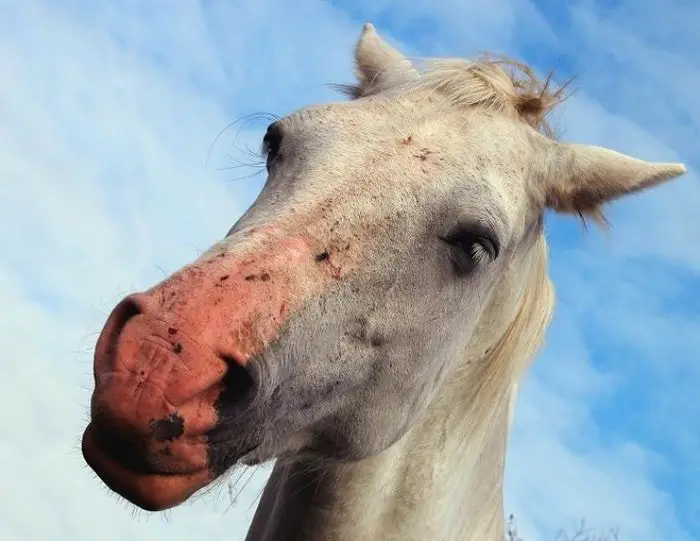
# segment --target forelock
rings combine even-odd
[[[545,136],[555,138],[555,133],[547,119],[548,115],[568,97],[567,89],[571,80],[557,86],[553,81],[553,73],[548,74],[544,79],[539,79],[530,66],[507,58],[490,55],[483,55],[474,61],[458,58],[424,59],[420,68],[420,77],[393,87],[385,92],[395,96],[402,96],[417,91],[431,90],[441,95],[454,105],[461,108],[480,107],[506,114],[527,124]],[[358,85],[335,85],[353,100],[366,95]]]

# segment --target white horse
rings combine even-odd
[[[560,94],[537,80],[526,66],[507,62],[450,60],[428,62],[419,69],[381,39],[368,23],[355,50],[359,84],[348,89],[351,101],[304,108],[270,125],[264,140],[269,178],[258,198],[227,235],[205,254],[148,291],[126,297],[110,315],[96,347],[91,421],[83,437],[84,458],[109,487],[143,509],[156,510],[177,505],[239,463],[254,464],[278,458],[248,534],[248,541],[501,540],[504,532],[503,480],[508,430],[519,379],[540,345],[553,309],[553,288],[548,276],[543,216],[547,209],[597,218],[604,203],[684,174],[684,165],[650,163],[598,147],[557,142],[548,131],[543,117],[560,101]]]

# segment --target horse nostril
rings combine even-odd
[[[130,296],[121,301],[113,310],[109,316],[99,337],[95,349],[95,368],[96,374],[105,371],[112,371],[112,354],[120,334],[129,320],[138,315],[142,312],[134,297]]]
[[[250,370],[250,366],[243,366],[232,358],[224,357],[224,359],[227,364],[227,370],[222,381],[224,387],[218,401],[220,407],[233,407],[251,402],[255,395],[258,385]]]
[[[119,333],[130,319],[143,312],[132,295],[122,300],[115,308],[109,318],[110,330]]]

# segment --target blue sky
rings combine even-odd
[[[700,124],[700,4],[691,0],[540,1],[520,0],[180,1],[164,11],[160,2],[63,0],[0,1],[0,216],[0,340],[4,369],[0,384],[4,437],[0,439],[0,468],[5,489],[0,494],[0,539],[9,540],[105,538],[242,540],[267,471],[244,472],[237,489],[246,485],[233,506],[224,483],[164,518],[137,512],[108,492],[82,463],[78,445],[89,399],[92,346],[108,312],[125,293],[147,286],[186,263],[221,236],[254,199],[263,177],[241,178],[255,171],[227,169],[242,156],[239,147],[257,148],[264,121],[215,137],[232,121],[256,110],[284,114],[309,103],[341,99],[324,84],[352,81],[352,49],[363,22],[371,20],[388,40],[413,56],[470,56],[484,50],[502,51],[564,76],[577,75],[576,93],[555,117],[563,139],[605,145],[646,159],[685,162],[691,170],[682,180],[612,206],[608,213],[614,229],[608,237],[594,229],[585,234],[574,219],[549,215],[547,225],[558,305],[546,346],[525,382],[517,410],[507,467],[507,512],[515,512],[525,541],[555,540],[557,530],[583,518],[596,528],[620,527],[620,539],[682,541],[700,538],[700,474],[694,459],[700,455],[700,403],[696,398],[700,382],[700,191],[697,146]]]

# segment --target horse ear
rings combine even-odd
[[[627,195],[636,193],[663,183],[685,173],[687,168],[681,163],[659,163],[644,161],[621,153],[597,146],[556,142],[540,136],[546,150],[539,166],[544,175],[546,205],[556,211],[586,215],[600,216],[600,207],[606,203]]]
[[[356,97],[365,96],[376,93],[395,85],[417,78],[419,74],[407,58],[388,44],[380,37],[371,23],[365,23],[361,35],[357,43],[355,54],[356,72],[359,82],[357,89]]]

